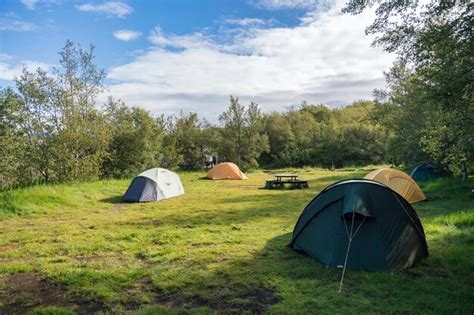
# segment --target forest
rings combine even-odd
[[[388,22],[391,16],[398,14],[407,19],[417,6],[397,3],[379,5],[377,18],[366,32],[379,35],[374,43],[397,55],[398,59],[385,75],[387,90],[373,90],[373,100],[357,100],[345,107],[331,108],[323,104],[310,104],[303,100],[300,105],[283,112],[263,112],[257,103],[242,104],[237,96],[230,97],[216,123],[211,123],[197,113],[183,113],[169,116],[152,114],[141,108],[141,104],[127,104],[111,95],[105,104],[100,104],[97,97],[106,92],[106,72],[94,63],[94,45],[84,48],[68,40],[59,54],[59,65],[49,72],[39,68],[35,71],[23,70],[13,86],[0,88],[0,187],[5,188],[47,182],[129,177],[145,169],[158,166],[191,170],[203,168],[206,156],[217,155],[219,161],[233,161],[245,170],[291,166],[315,166],[332,169],[348,166],[388,163],[395,166],[412,165],[421,161],[429,161],[466,180],[471,165],[474,149],[473,62],[472,19],[473,3],[444,2],[432,5],[424,15],[413,17],[409,24]],[[345,9],[347,14],[356,14],[375,3],[350,1]]]

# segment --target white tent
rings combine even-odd
[[[143,172],[133,179],[126,193],[123,198],[124,201],[144,202],[149,201],[156,201],[177,196],[184,194],[184,190],[179,176],[175,173],[163,168],[153,168]]]

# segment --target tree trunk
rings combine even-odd
[[[461,162],[461,171],[462,181],[466,181],[467,180],[468,172],[466,164],[466,162],[467,161],[463,160]]]

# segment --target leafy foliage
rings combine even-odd
[[[375,107],[374,103],[369,101],[360,101],[342,109],[330,109],[323,105],[309,105],[305,102],[297,109],[293,109],[286,113],[274,113],[265,117],[265,132],[269,138],[270,150],[268,154],[263,154],[261,158],[262,164],[270,166],[319,166],[333,168],[350,164],[359,165],[375,164],[384,161],[387,143],[385,135],[386,131],[381,125],[371,120]]]
[[[464,179],[467,179],[467,165],[472,162],[474,151],[474,86],[474,64],[473,47],[474,3],[467,1],[435,1],[425,4],[415,1],[364,1],[350,0],[345,8],[346,12],[357,14],[369,7],[377,5],[375,21],[367,29],[367,33],[379,35],[373,43],[382,46],[388,51],[397,53],[400,59],[387,77],[391,90],[385,94],[392,110],[389,114],[393,133],[391,147],[399,148],[390,152],[403,162],[428,158],[433,161],[448,167],[453,171],[462,173]],[[408,139],[404,143],[401,139]]]
[[[112,137],[107,149],[108,155],[103,164],[103,175],[107,177],[130,177],[139,173],[146,169],[158,166],[159,157],[158,152],[161,152],[162,136],[162,130],[160,124],[149,113],[142,109],[135,107],[129,108],[121,101],[115,101],[110,97],[104,114],[107,118],[107,123],[110,127]]]
[[[131,107],[110,97],[102,110],[97,103],[98,95],[104,92],[103,81],[106,73],[94,64],[94,46],[86,50],[68,40],[60,53],[60,66],[49,73],[41,69],[31,72],[25,69],[16,81],[16,88],[0,89],[0,188],[43,182],[94,179],[101,177],[130,177],[150,167],[180,168],[189,170],[202,168],[209,155],[217,155],[219,160],[234,162],[246,171],[260,167],[313,166],[336,168],[351,165],[390,163],[407,165],[427,160],[444,166],[466,177],[474,155],[473,50],[472,32],[474,4],[462,1],[438,2],[422,5],[415,1],[353,1],[348,2],[345,12],[357,14],[369,7],[376,6],[376,19],[367,29],[368,33],[378,35],[374,43],[398,54],[400,58],[386,75],[388,91],[374,91],[376,101],[357,101],[348,107],[332,109],[322,104],[302,104],[285,112],[263,114],[257,104],[241,105],[237,97],[231,96],[228,109],[219,116],[219,125],[211,124],[194,113],[182,113],[178,116],[163,116],[156,118],[148,112],[137,107]]]
[[[263,117],[256,103],[251,102],[247,108],[240,104],[238,98],[230,96],[230,105],[227,111],[220,115],[219,120],[223,126],[221,130],[221,142],[219,145],[219,151],[221,159],[234,162],[245,170],[258,167],[258,159],[262,152],[268,151],[268,139],[267,135],[263,134]]]

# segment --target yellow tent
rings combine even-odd
[[[405,198],[408,202],[413,203],[427,199],[423,192],[414,180],[407,174],[401,171],[395,169],[385,168],[383,169],[375,170],[367,174],[363,179],[368,179],[376,181],[384,184],[392,189]]]
[[[208,171],[207,177],[214,180],[225,179],[235,179],[240,180],[249,178],[239,169],[239,168],[236,164],[228,162],[224,162],[214,166],[209,172]]]

